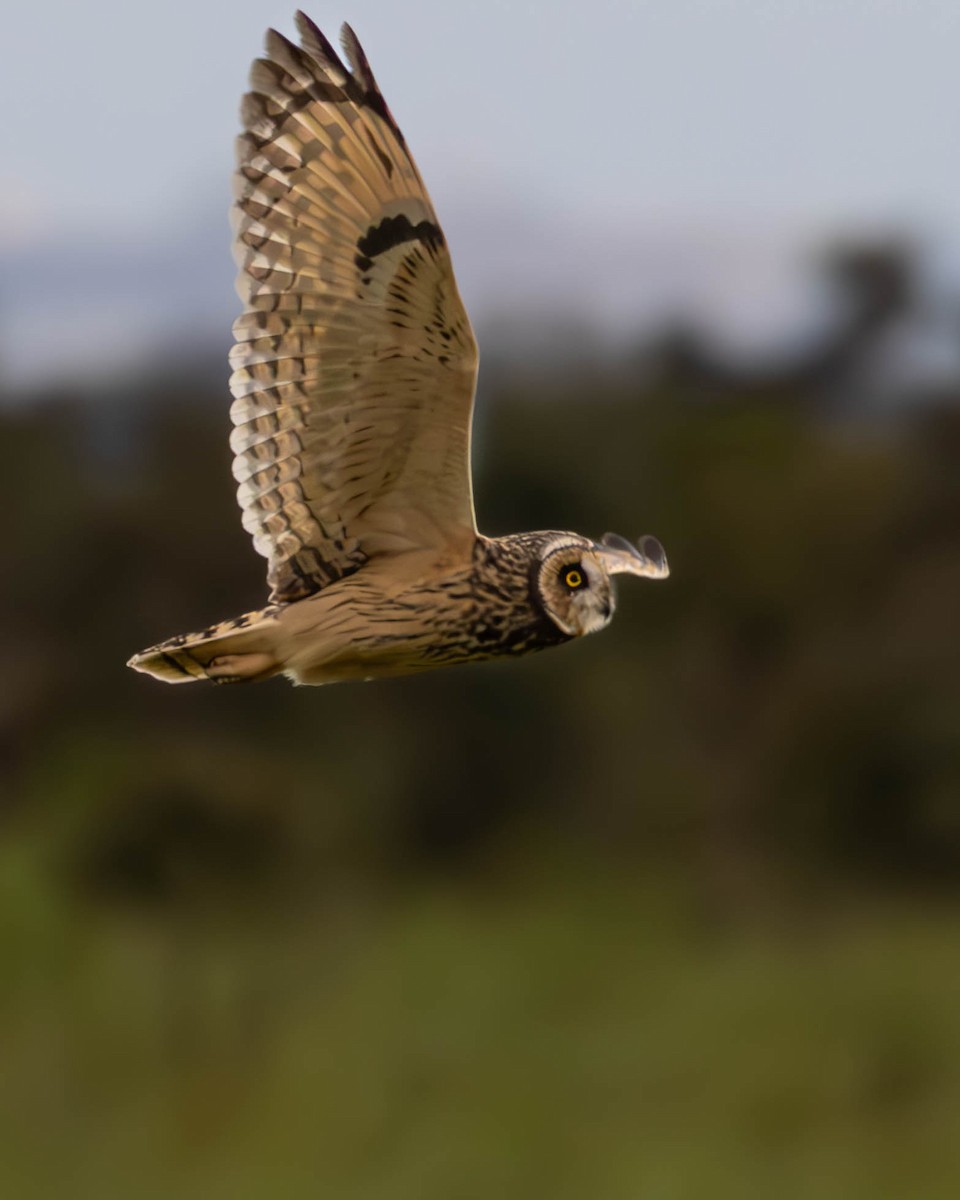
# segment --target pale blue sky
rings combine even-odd
[[[955,144],[960,102],[960,5],[954,0],[486,0],[342,0],[305,5],[313,17],[333,36],[343,18],[353,23],[416,155],[449,236],[463,293],[477,318],[582,298],[584,311],[628,325],[683,306],[756,324],[792,311],[787,284],[799,250],[839,231],[909,229],[930,240],[951,264],[960,259],[960,159]],[[52,341],[78,360],[112,354],[106,332],[123,326],[133,352],[158,324],[173,331],[209,315],[212,329],[235,310],[225,218],[238,101],[267,24],[292,34],[291,0],[100,0],[15,3],[5,6],[0,98],[5,116],[0,164],[0,265],[9,283],[0,297],[5,356],[27,376],[50,363]]]

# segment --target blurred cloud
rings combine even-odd
[[[42,244],[47,235],[48,215],[44,197],[30,185],[29,181],[23,178],[0,177],[0,253],[6,251],[17,252],[28,248],[35,242]]]
[[[544,309],[589,316],[617,332],[683,315],[703,316],[733,339],[775,339],[801,326],[815,308],[801,269],[811,247],[837,234],[910,230],[934,246],[954,279],[960,277],[960,168],[951,133],[960,93],[953,52],[960,29],[960,9],[946,0],[869,4],[858,0],[787,2],[767,7],[752,0],[679,0],[441,4],[353,0],[307,7],[331,33],[344,18],[358,28],[388,99],[410,139],[454,248],[461,287],[476,320]],[[9,53],[0,89],[5,111],[23,116],[9,125],[0,211],[0,354],[6,379],[17,382],[76,372],[109,373],[139,339],[165,341],[182,329],[222,339],[235,310],[226,218],[237,106],[248,68],[270,23],[291,34],[294,0],[171,0],[162,11],[101,0],[80,8],[55,0],[42,8],[15,3],[5,17]],[[111,337],[90,336],[90,328],[109,328]]]

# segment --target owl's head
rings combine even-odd
[[[609,624],[617,601],[611,577],[617,574],[629,574],[656,579],[665,578],[669,573],[666,556],[658,540],[650,535],[641,538],[636,546],[618,535],[607,533],[598,543],[574,534],[560,534],[545,544],[541,551],[536,577],[536,584],[540,600],[548,616],[563,633],[575,638],[597,631]]]

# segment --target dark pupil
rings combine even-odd
[[[576,589],[583,586],[584,580],[582,569],[578,566],[572,566],[565,569],[565,583],[572,589]]]

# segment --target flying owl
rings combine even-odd
[[[472,498],[469,436],[479,353],[457,289],[445,240],[422,180],[353,31],[345,24],[340,37],[349,68],[310,19],[298,12],[299,47],[271,29],[242,103],[233,213],[239,290],[246,308],[235,324],[231,366],[233,467],[244,526],[268,564],[269,601],[265,608],[163,642],[133,656],[127,665],[167,682],[259,680],[281,673],[299,685],[377,678],[544,649],[602,629],[613,617],[615,574],[663,578],[669,572],[660,542],[647,535],[636,545],[609,533],[598,541],[570,532],[545,531],[489,539],[477,531]]]

